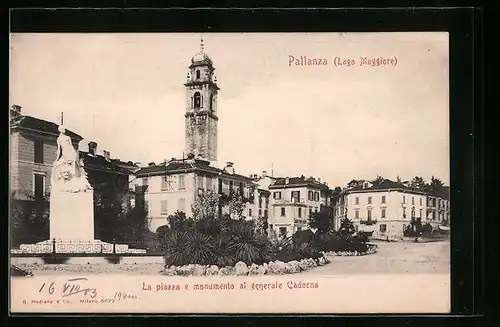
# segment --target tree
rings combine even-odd
[[[312,214],[309,222],[309,226],[312,228],[318,229],[321,233],[327,232],[332,229],[333,225],[333,220],[329,210],[327,208],[323,208],[318,212],[316,212]]]
[[[37,198],[36,200],[33,194],[27,194],[27,199],[24,200],[16,198],[14,192],[11,196],[10,222],[12,239],[11,245],[15,247],[24,243],[34,243],[49,239],[49,202],[47,197]]]
[[[219,200],[218,194],[211,190],[205,190],[198,193],[192,206],[193,219],[197,220],[201,219],[210,218],[216,218]]]
[[[412,180],[411,183],[414,188],[420,189],[424,189],[426,188],[426,184],[423,178],[419,176],[415,176]]]
[[[243,218],[243,214],[245,207],[245,205],[243,201],[243,198],[240,193],[234,193],[231,197],[229,203],[229,213],[232,219],[241,219]]]
[[[338,231],[339,231],[340,234],[349,235],[351,235],[355,233],[356,232],[355,229],[354,225],[351,220],[347,219],[349,218],[344,218],[341,222],[341,224]]]
[[[333,192],[333,196],[339,195],[342,191],[342,188],[339,186],[338,186],[334,188]]]
[[[176,211],[173,215],[170,215],[167,217],[168,225],[171,229],[178,230],[184,230],[189,228],[193,226],[193,222],[192,220],[187,218],[185,213],[180,211]]]
[[[439,179],[432,176],[431,179],[429,186],[429,191],[434,194],[440,194],[444,186],[444,183]]]

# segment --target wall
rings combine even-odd
[[[28,195],[33,194],[34,182],[34,172],[45,175],[45,193],[50,194],[50,181],[52,165],[56,158],[57,148],[56,137],[47,135],[16,131],[11,134],[11,186],[11,190],[15,192],[17,197],[21,199],[27,199]],[[34,144],[36,139],[43,139],[43,163],[34,163]]]
[[[273,229],[278,235],[280,227],[286,227],[288,236],[296,232],[298,227],[303,230],[308,228],[308,220],[310,217],[310,209],[314,212],[319,212],[322,204],[325,204],[327,200],[319,189],[305,186],[298,186],[300,187],[281,188],[277,189],[273,188],[269,190],[271,193],[270,197],[271,213],[268,223],[273,225]],[[308,191],[319,192],[319,201],[309,200],[308,195]],[[292,192],[299,191],[300,202],[292,205]],[[275,192],[281,192],[281,199],[275,199],[274,196]],[[281,217],[281,208],[285,208],[285,217]],[[301,209],[301,217],[298,216],[299,206]],[[296,222],[296,220],[300,220],[301,222]]]
[[[179,200],[184,198],[185,202],[184,211],[187,217],[192,217],[191,206],[194,201],[196,182],[194,173],[187,173],[185,174],[181,174],[171,175],[171,189],[162,189],[163,176],[154,176],[148,177],[148,186],[145,192],[145,199],[148,204],[148,226],[151,231],[155,232],[157,228],[166,224],[168,215],[174,214],[176,211],[180,210],[179,205]],[[161,212],[161,204],[162,200],[167,200],[167,210],[165,214]],[[184,189],[179,189],[179,177],[180,175],[184,176]],[[137,182],[142,184],[142,178],[138,178]]]

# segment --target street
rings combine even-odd
[[[365,256],[347,257],[330,257],[331,262],[324,266],[300,273],[300,275],[324,275],[347,274],[423,274],[437,273],[438,274],[450,274],[450,244],[447,240],[441,242],[419,243],[413,243],[393,242],[389,243],[383,242],[370,242],[378,245],[377,253]]]

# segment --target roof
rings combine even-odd
[[[369,182],[372,185],[369,187],[363,187],[364,182],[368,182],[363,180],[354,180],[348,183],[348,185],[354,185],[340,193],[339,195],[352,192],[366,192],[382,190],[399,190],[403,192],[406,192],[424,195],[429,195],[433,194],[427,190],[425,190],[407,186],[400,182],[395,182],[391,180],[387,179],[381,178]],[[449,193],[449,187],[445,186],[441,192],[439,192],[443,194],[435,194],[447,199],[444,195],[444,193]]]
[[[303,176],[299,177],[291,177],[287,178],[279,177],[281,178],[276,178],[274,183],[269,186],[270,189],[293,188],[292,187],[306,186],[329,190],[328,186],[322,183],[311,177],[307,178]],[[286,183],[286,179],[288,179],[288,183]]]
[[[120,167],[128,170],[132,172],[137,170],[141,168],[136,164],[131,161],[125,162],[119,159],[111,159],[110,161]]]
[[[105,157],[98,155],[92,156],[87,153],[89,152],[79,151],[80,155],[80,159],[83,159],[85,168],[87,169],[104,171],[112,173],[122,174],[124,175],[128,175],[131,173],[126,169],[122,168],[115,164],[111,161],[107,161]]]
[[[223,170],[209,165],[208,161],[197,159],[188,159],[184,160],[180,159],[175,159],[168,162],[142,168],[134,174],[138,177],[142,177],[158,175],[173,174],[185,172],[194,172],[196,171],[219,175],[223,175],[229,178],[233,178],[242,179],[246,181],[252,181],[252,179],[246,176],[238,174],[231,174]]]
[[[18,128],[37,131],[43,133],[57,136],[61,133],[58,130],[59,125],[55,123],[33,117],[29,116],[22,115],[17,119],[11,121],[11,129]],[[70,130],[66,129],[65,134],[69,136],[74,140],[81,141],[83,137]]]

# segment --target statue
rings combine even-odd
[[[60,133],[59,137],[57,139],[57,152],[56,159],[53,165],[51,177],[51,187],[53,191],[74,192],[84,192],[92,189],[88,181],[86,173],[83,166],[83,160],[78,161],[78,155],[69,136],[65,134],[66,131],[64,126],[60,125],[58,129]]]

